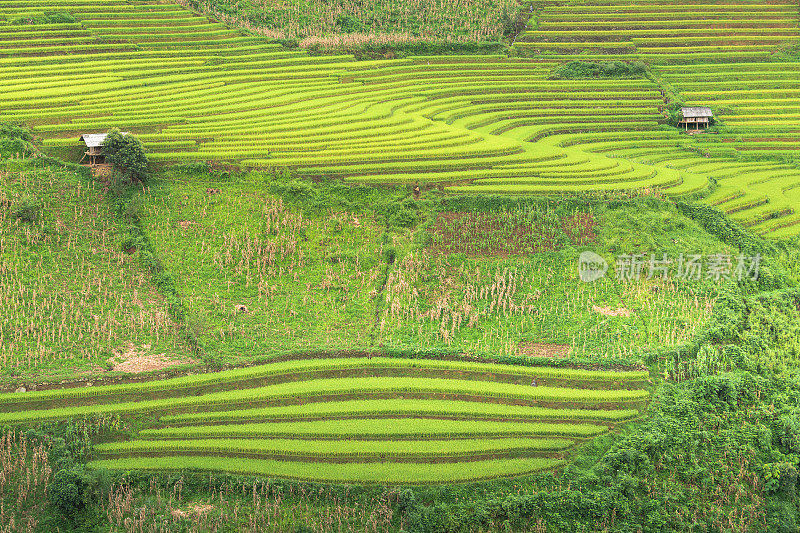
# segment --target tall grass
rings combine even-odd
[[[112,533],[164,533],[177,530],[200,533],[212,531],[229,530],[231,526],[244,533],[288,533],[302,530],[317,533],[331,533],[354,532],[375,533],[389,530],[394,514],[392,503],[398,496],[390,491],[383,496],[351,501],[347,496],[322,488],[314,490],[291,484],[286,487],[259,480],[240,484],[231,482],[210,486],[207,494],[198,499],[191,499],[185,494],[183,477],[168,487],[162,487],[154,476],[147,489],[130,486],[124,482],[113,486],[105,496],[103,509]]]
[[[53,368],[68,366],[82,370],[102,369],[113,352],[130,342],[172,352],[179,351],[177,326],[169,316],[162,296],[151,286],[149,277],[135,257],[122,250],[124,231],[108,204],[100,187],[68,170],[58,171],[6,163],[0,179],[0,189],[13,205],[26,204],[29,214],[21,217],[19,209],[0,209],[0,369],[18,372],[47,366]]]
[[[52,479],[52,470],[48,463],[48,446],[28,439],[24,434],[11,431],[0,434],[0,533],[30,532],[35,531],[45,505],[48,486]]]
[[[380,229],[372,215],[347,212],[329,212],[306,214],[273,195],[254,191],[253,186],[223,185],[218,194],[207,194],[205,185],[175,187],[166,184],[145,192],[143,216],[148,234],[170,271],[182,273],[179,281],[199,336],[210,350],[234,357],[261,355],[276,349],[309,349],[368,345],[371,326],[374,322],[374,295],[382,268]]]
[[[181,5],[193,7],[225,22],[242,25],[258,33],[279,38],[326,37],[337,34],[361,34],[365,40],[384,35],[405,34],[412,38],[455,41],[495,41],[500,39],[511,24],[521,7],[516,0],[332,0],[287,1],[269,0],[251,0],[244,2],[234,2],[230,0],[178,0]]]
[[[557,253],[528,256],[524,259],[511,257],[488,260],[484,258],[466,258],[461,254],[445,256],[423,249],[405,254],[389,275],[383,296],[385,300],[379,324],[379,340],[387,344],[406,343],[413,338],[424,347],[442,345],[513,355],[522,341],[553,342],[568,345],[570,356],[611,358],[634,357],[650,347],[679,345],[688,341],[709,319],[716,296],[713,291],[662,280],[647,280],[618,286],[610,279],[593,284],[580,283],[576,278],[577,255]],[[625,308],[629,316],[608,316],[602,313],[607,309]]]

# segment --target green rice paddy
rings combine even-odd
[[[800,172],[792,165],[742,160],[741,154],[780,157],[794,154],[791,133],[777,136],[755,134],[737,146],[697,141],[675,131],[660,131],[662,86],[652,79],[548,80],[551,68],[571,59],[636,59],[652,63],[661,78],[711,68],[718,74],[734,61],[752,61],[754,72],[780,58],[778,52],[797,43],[797,8],[789,2],[716,3],[705,7],[703,25],[692,14],[693,2],[645,3],[623,0],[569,4],[543,1],[531,28],[515,41],[517,56],[445,56],[357,62],[348,55],[310,56],[199,16],[176,5],[148,1],[97,3],[74,0],[61,2],[1,2],[0,7],[0,89],[0,121],[23,121],[35,126],[49,152],[80,159],[79,134],[116,128],[140,134],[154,160],[167,164],[186,161],[226,161],[247,168],[288,168],[301,177],[335,176],[351,183],[403,183],[438,186],[457,193],[553,193],[662,191],[671,196],[703,194],[721,184],[709,200],[757,232],[789,238],[798,232],[794,194]],[[751,80],[753,105],[763,109],[737,107],[747,123],[732,120],[725,124],[773,123],[760,102],[778,102],[782,114],[795,96],[790,67],[766,87]],[[685,87],[674,84],[693,104],[750,106],[725,86]],[[69,12],[77,22],[67,24],[17,24],[12,22],[47,12]],[[730,165],[754,178],[743,183],[731,178]]]
[[[318,481],[416,483],[467,481],[523,474],[560,465],[576,442],[606,433],[616,424],[637,417],[650,395],[642,388],[619,388],[626,383],[641,387],[647,372],[585,371],[448,361],[413,361],[414,366],[432,377],[385,377],[381,374],[408,365],[408,360],[341,358],[280,362],[231,371],[188,376],[163,381],[0,395],[0,424],[20,424],[123,413],[138,423],[135,439],[97,445],[92,466],[116,470],[185,468],[257,474]],[[533,377],[572,375],[590,375],[583,388],[551,387],[528,381]],[[318,379],[308,369],[358,369],[361,376]],[[524,384],[502,382],[514,376],[525,376]],[[263,387],[265,376],[280,382]]]
[[[800,114],[797,4],[786,0],[765,2],[542,1],[506,55],[421,56],[359,61],[349,54],[312,55],[197,14],[178,5],[154,0],[0,0],[0,121],[31,125],[45,153],[78,162],[83,151],[78,135],[118,128],[138,135],[158,168],[195,161],[315,180],[339,180],[346,185],[417,185],[449,195],[649,195],[697,199],[718,207],[755,232],[779,239],[800,235],[798,145]],[[95,416],[122,415],[133,421],[129,438],[97,445],[90,467],[116,470],[218,471],[322,482],[411,484],[465,482],[523,475],[564,465],[575,446],[637,418],[649,402],[649,371],[612,371],[365,356],[281,360],[269,352],[257,366],[157,381],[0,394],[0,425],[19,426]],[[472,262],[477,277],[494,285],[463,287],[464,306],[434,305],[418,297],[427,281],[422,256],[443,283],[456,268],[438,255],[440,247],[466,245],[460,240],[419,248],[389,235],[375,213],[336,213],[314,218],[272,194],[241,194],[242,181],[208,192],[205,184],[170,184],[141,191],[140,223],[169,270],[187,272],[177,284],[193,319],[206,318],[197,337],[221,360],[246,351],[245,359],[279,337],[287,349],[424,344],[426,339],[450,346],[463,321],[473,325],[486,317],[511,324],[516,312],[532,315],[515,323],[514,337],[470,330],[467,344],[518,353],[524,328],[547,330],[551,319],[623,311],[595,306],[591,287],[546,296],[552,316],[538,316],[532,304],[562,273],[553,274],[522,303],[510,297],[518,269]],[[63,248],[89,269],[112,260],[122,265],[102,300],[80,302],[86,360],[119,342],[112,324],[129,320],[132,308],[114,309],[114,290],[137,302],[144,277],[119,250],[100,261],[67,237]],[[619,293],[657,318],[641,321],[634,353],[658,339],[673,346],[685,342],[709,315],[713,299],[671,287],[676,302],[690,311],[674,320],[647,289],[625,287]],[[553,69],[573,60],[646,62],[649,75],[630,79],[552,79]],[[692,136],[665,126],[668,90],[689,105],[711,105],[720,123],[715,134]],[[142,304],[136,339],[176,345],[178,325],[167,317],[160,295]],[[33,320],[59,312],[52,300],[42,299],[30,324],[39,352],[25,351],[31,366],[46,361],[61,330],[35,330]],[[573,327],[573,344],[592,351],[604,335],[632,348],[603,317],[596,328]],[[87,216],[103,223],[102,239],[122,240],[105,207],[98,207]],[[253,306],[253,328],[231,311],[233,296]],[[74,22],[37,22],[43,14],[68,14]],[[101,205],[98,191],[66,191]],[[9,316],[23,306],[17,296],[4,302]],[[230,200],[231,211],[215,210],[214,195]],[[27,272],[38,263],[27,257],[15,261]],[[534,258],[519,267],[539,274]],[[307,292],[293,292],[302,274]],[[16,193],[26,188],[22,169]],[[188,204],[198,216],[183,216]]]

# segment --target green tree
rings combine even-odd
[[[34,139],[31,131],[23,126],[7,123],[0,123],[0,157],[9,157],[20,154],[29,155],[34,152]]]
[[[49,488],[48,494],[48,498],[53,508],[59,512],[63,517],[73,521],[83,509],[85,504],[83,495],[85,484],[81,476],[73,470],[59,470],[54,476]]]
[[[111,129],[103,143],[103,148],[107,159],[122,176],[126,180],[130,182],[145,182],[149,176],[149,163],[142,143],[132,134],[123,134],[117,129]]]

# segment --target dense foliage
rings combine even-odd
[[[76,21],[74,16],[65,12],[52,12],[38,13],[29,13],[19,16],[14,16],[8,22],[13,25],[30,25],[53,24],[62,24],[75,23]]]
[[[604,78],[637,78],[644,77],[648,67],[642,62],[625,62],[619,61],[605,62],[573,61],[552,69],[550,79],[581,79]]]
[[[198,10],[213,14],[229,22],[234,22],[258,32],[284,39],[300,39],[311,36],[322,37],[339,34],[354,34],[367,41],[369,36],[392,35],[403,35],[423,41],[495,41],[514,31],[519,5],[515,0],[470,0],[456,3],[444,0],[427,1],[415,0],[364,1],[342,0],[329,1],[321,0],[279,2],[275,1],[259,2],[248,0],[186,0],[185,3]]]
[[[798,486],[798,456],[796,419],[800,408],[800,382],[796,377],[772,379],[741,371],[662,385],[649,410],[646,420],[625,432],[608,451],[596,457],[600,461],[589,467],[571,466],[562,475],[523,482],[520,494],[496,495],[481,503],[457,502],[460,491],[453,488],[451,504],[427,507],[417,504],[410,510],[411,531],[458,531],[507,524],[513,531],[687,531],[699,528],[704,531],[796,531],[800,514],[796,493]],[[414,500],[426,497],[424,490]]]
[[[144,183],[150,175],[148,159],[143,145],[140,140],[131,134],[122,134],[117,128],[109,131],[103,143],[103,150],[107,159],[121,175],[124,181]]]
[[[6,123],[0,123],[0,157],[11,157],[26,156],[31,154],[35,148],[33,143],[34,138],[30,130],[22,126]]]

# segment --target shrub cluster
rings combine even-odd
[[[10,24],[15,25],[30,25],[53,24],[75,23],[76,19],[71,14],[64,12],[51,12],[45,13],[27,14],[23,16],[15,18],[10,21]]]
[[[111,129],[103,143],[103,148],[107,159],[121,174],[124,180],[130,183],[135,182],[145,182],[149,176],[149,163],[142,143],[134,136],[130,134],[123,135],[118,129]]]
[[[342,53],[352,54],[361,59],[386,58],[400,58],[412,56],[447,55],[466,55],[473,54],[478,55],[501,54],[506,52],[506,46],[500,42],[460,42],[424,39],[405,36],[394,37],[390,36],[362,35],[355,36],[346,35],[319,38],[311,37],[300,41],[300,47],[306,50],[313,55],[321,54]]]
[[[581,79],[604,78],[640,78],[645,76],[648,67],[643,62],[625,62],[621,61],[599,62],[572,61],[555,68],[551,72],[550,79]]]
[[[29,155],[33,153],[35,148],[33,135],[30,130],[23,126],[6,123],[0,123],[0,157],[11,157],[19,155]]]

